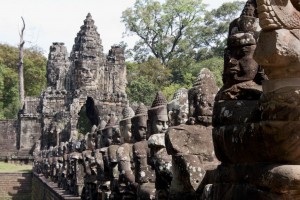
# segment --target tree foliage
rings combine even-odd
[[[152,0],[136,0],[133,8],[129,8],[123,12],[122,19],[128,31],[137,35],[140,39],[136,44],[134,48],[135,60],[140,61],[144,61],[150,53],[161,61],[162,64],[167,65],[169,61],[181,55],[187,55],[189,50],[186,47],[190,45],[188,40],[185,40],[188,28],[201,22],[204,14],[205,5],[202,2],[202,0],[167,0],[163,4],[158,1]]]
[[[198,49],[196,59],[201,60],[216,56],[223,57],[223,51],[226,45],[227,38],[230,21],[231,22],[236,18],[237,18],[241,11],[245,3],[246,2],[240,1],[235,1],[233,2],[228,2],[224,3],[218,8],[205,13],[204,20],[203,18],[204,23],[199,26],[191,27],[191,31],[195,34],[191,38]]]
[[[196,56],[203,59],[203,53],[206,52],[205,56],[220,56],[226,40],[226,35],[228,31],[229,23],[239,15],[244,3],[243,1],[235,1],[222,4],[219,8],[208,11],[206,5],[200,0],[168,0],[164,1],[146,0],[136,0],[133,8],[129,8],[124,11],[122,15],[122,20],[126,27],[128,33],[137,35],[140,39],[135,45],[133,49],[134,59],[139,62],[145,61],[149,55],[160,59],[161,63],[167,66],[173,59],[180,58],[188,58]]]
[[[163,1],[147,0],[136,0],[134,6],[125,10],[122,16],[122,20],[127,29],[127,33],[137,35],[139,39],[129,55],[133,55],[135,63],[128,63],[128,86],[127,90],[130,100],[141,101],[148,103],[152,101],[154,95],[157,90],[162,90],[169,100],[177,89],[184,87],[188,89],[192,87],[193,82],[200,71],[204,67],[210,69],[216,77],[217,85],[221,88],[222,82],[221,76],[223,68],[223,51],[225,47],[229,25],[231,21],[238,17],[245,2],[243,1],[238,1],[223,3],[219,8],[208,11],[206,5],[200,0],[167,0]],[[150,57],[152,60],[149,64]],[[167,74],[162,77],[165,72]],[[155,63],[153,57],[156,59]],[[152,97],[149,101],[150,96]]]
[[[8,119],[15,118],[17,113],[20,108],[18,93],[18,48],[4,44],[0,44],[0,119]],[[25,93],[26,96],[39,96],[42,89],[44,89],[46,85],[46,59],[41,52],[35,48],[24,49],[24,71]]]
[[[151,104],[155,95],[158,90],[162,90],[164,86],[168,85],[171,76],[171,70],[162,65],[158,59],[151,57],[148,60],[142,63],[127,63],[127,69],[128,73],[127,80],[128,80],[127,91],[126,91],[131,102],[144,102],[147,106]]]
[[[9,68],[2,64],[0,64],[0,119],[11,119],[15,117],[17,112],[18,112],[19,106],[18,79],[18,75],[14,70]]]

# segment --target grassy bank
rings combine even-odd
[[[19,173],[24,172],[31,172],[32,170],[32,165],[22,165],[14,164],[10,163],[0,162],[0,173],[14,173],[21,172]]]

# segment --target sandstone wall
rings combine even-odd
[[[4,157],[9,156],[12,154],[16,152],[17,131],[17,121],[15,120],[2,120],[4,121],[0,121],[0,158],[6,158]]]

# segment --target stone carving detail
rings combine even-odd
[[[251,72],[246,76],[250,78],[244,82],[252,81],[257,85],[247,85],[243,90],[239,89],[235,95],[231,92],[229,97],[222,88],[216,99],[213,122],[214,126],[213,135],[216,156],[223,163],[210,174],[210,182],[198,189],[204,199],[293,199],[298,199],[300,195],[292,192],[299,189],[299,169],[298,144],[297,140],[290,138],[297,138],[298,116],[297,108],[299,84],[298,83],[299,53],[297,44],[299,40],[293,32],[298,32],[297,11],[298,1],[254,1],[248,0],[245,8],[251,4],[255,7],[257,2],[257,9],[259,20],[262,30],[256,45],[255,54],[251,53],[257,62],[243,62],[245,69],[256,69],[257,74]],[[229,73],[225,73],[227,60],[225,55],[224,70],[224,79],[232,80],[231,85],[240,84],[236,78]],[[269,80],[262,74],[258,74],[260,67],[264,68]],[[246,29],[245,34],[252,34],[254,40],[256,36]],[[257,89],[261,81],[262,79],[262,89]],[[256,44],[249,44],[248,48]],[[229,35],[229,43],[231,39]]]
[[[165,98],[162,93],[163,92],[158,92],[153,102],[151,107],[148,111],[148,129],[149,135],[148,144],[151,150],[151,162],[155,170],[156,176],[155,186],[156,190],[156,199],[166,199],[169,195],[169,188],[171,183],[172,177],[172,173],[171,168],[172,164],[172,159],[170,155],[168,155],[165,146],[165,134],[168,128],[169,124],[167,108],[167,102]]]
[[[75,43],[72,50],[71,55],[71,60],[73,61],[72,70],[72,74],[74,74],[73,87],[75,89],[90,90],[94,90],[98,89],[99,73],[99,68],[104,61],[103,58],[103,49],[99,33],[97,32],[97,28],[94,24],[94,20],[92,18],[91,14],[89,13],[84,21],[84,25],[82,25],[75,39]]]
[[[205,68],[200,71],[196,80],[193,85],[193,88],[192,88],[188,91],[190,120],[195,121],[191,123],[194,124],[194,123],[204,125],[204,126],[211,125],[212,121],[212,108],[214,101],[215,96],[218,90],[215,79],[214,80],[213,74],[207,69]]]
[[[213,170],[218,163],[215,157],[212,139],[212,128],[211,124],[212,118],[212,107],[214,103],[214,98],[218,89],[212,73],[207,69],[202,69],[194,83],[192,88],[188,91],[190,118],[188,123],[189,125],[182,124],[182,125],[170,127],[166,135],[166,148],[169,155],[172,155],[172,167],[173,177],[170,188],[170,194],[169,199],[196,199],[198,194],[196,192],[201,183],[203,184],[208,171]]]
[[[135,112],[135,116],[131,118],[132,124],[131,128],[133,136],[134,142],[132,152],[133,150],[133,159],[135,167],[134,173],[135,175],[135,185],[136,189],[137,199],[155,199],[155,172],[150,164],[151,162],[150,148],[148,147],[147,136],[147,124],[148,116],[147,109],[144,104],[140,104]]]
[[[181,124],[185,124],[188,120],[189,107],[188,106],[188,90],[184,88],[180,88],[182,89],[177,90],[174,94],[172,101],[171,101],[167,104],[168,116],[169,116],[170,126],[180,125]]]
[[[62,90],[66,89],[66,76],[70,66],[70,62],[68,57],[68,53],[66,48],[63,43],[61,43],[55,42],[50,48],[47,65],[47,75],[46,73],[47,79],[47,86],[50,87],[55,90]]]

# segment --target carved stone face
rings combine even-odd
[[[246,46],[242,46],[229,49],[226,49],[224,57],[224,65],[225,67],[223,77],[224,84],[229,85],[234,85],[234,84],[246,81],[252,80],[254,79],[258,69],[258,65],[254,59],[253,60],[253,56],[256,46],[257,45],[244,45]]]
[[[176,127],[176,125],[185,124],[188,120],[188,112],[187,112],[184,110],[180,108],[178,109],[172,109],[174,110],[169,112],[169,116],[171,123],[171,125],[175,125]]]
[[[120,123],[120,130],[121,136],[124,140],[124,142],[128,143],[132,141],[132,134],[131,129],[132,125],[130,120],[127,121],[125,121],[127,120],[123,121],[123,123]],[[130,124],[129,122],[130,121]]]
[[[80,88],[92,89],[96,88],[97,84],[96,83],[96,77],[97,79],[96,73],[96,69],[91,69],[87,67],[83,66],[77,69],[77,87]]]
[[[118,128],[114,127],[109,127],[105,128],[102,132],[102,139],[101,137],[102,142],[100,143],[102,143],[102,147],[107,147],[113,144],[119,144],[120,142],[120,133]]]
[[[146,140],[147,138],[147,121],[148,117],[145,115],[141,115],[143,116],[139,116],[132,118],[132,124],[131,128],[132,134],[135,140],[135,141],[139,141]]]
[[[107,128],[103,130],[102,135],[102,147],[107,147],[111,145],[113,141],[113,128],[111,127],[109,128]]]
[[[164,133],[162,134],[166,133],[169,126],[168,117],[167,115],[162,115],[164,116],[155,116],[150,122],[151,130],[151,134],[150,132],[151,136],[153,134]]]
[[[49,86],[55,86],[56,84],[57,78],[58,80],[58,75],[55,70],[54,68],[49,68],[51,69],[47,69],[47,82]]]

